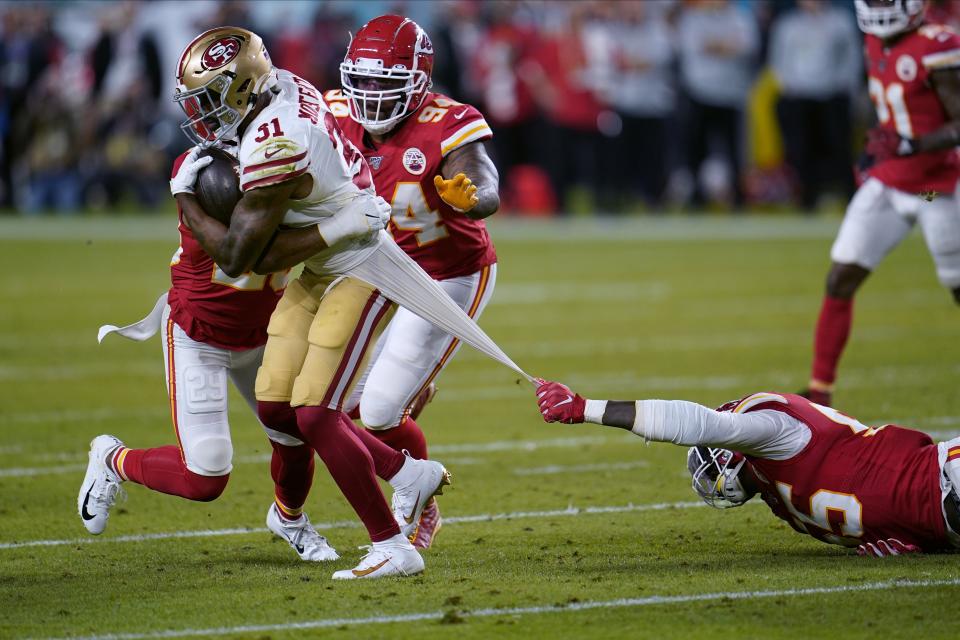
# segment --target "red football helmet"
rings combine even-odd
[[[859,28],[865,33],[871,34],[881,38],[888,38],[915,28],[922,23],[926,8],[926,0],[855,0],[855,7]]]
[[[352,38],[340,70],[343,93],[348,99],[351,117],[371,133],[384,134],[421,105],[431,86],[434,50],[431,42],[425,31],[410,19],[395,15],[385,15],[373,19],[363,26]]]

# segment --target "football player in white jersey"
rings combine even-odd
[[[171,189],[195,238],[228,276],[235,277],[252,270],[274,271],[304,262],[303,274],[287,288],[270,321],[266,348],[256,384],[259,418],[269,428],[308,442],[319,455],[366,527],[373,543],[370,553],[353,569],[335,572],[333,578],[348,579],[414,574],[423,570],[423,561],[397,522],[416,522],[428,501],[450,478],[442,464],[405,457],[355,426],[341,410],[367,360],[367,352],[391,317],[394,306],[373,286],[356,278],[338,276],[371,256],[381,242],[391,242],[382,228],[390,209],[374,192],[369,170],[358,150],[343,138],[336,123],[314,86],[290,73],[273,67],[259,36],[244,29],[223,26],[200,35],[184,50],[177,68],[177,100],[189,118],[180,126],[199,147],[235,145],[238,150],[241,193],[228,227],[205,214],[192,193],[197,174],[209,161],[194,150],[171,182]],[[377,483],[378,474],[394,487],[393,513]],[[276,233],[281,225],[302,228],[300,232]]]

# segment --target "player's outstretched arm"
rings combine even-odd
[[[764,411],[748,413],[720,412],[692,402],[676,400],[611,401],[585,399],[560,383],[540,380],[536,390],[538,405],[545,422],[561,422],[569,424],[587,422],[626,429],[648,440],[688,446],[704,445],[728,448],[745,453],[768,457],[785,458],[798,453],[809,440],[809,433],[794,419],[781,413]]]
[[[441,198],[449,205],[473,219],[483,219],[497,212],[500,206],[499,191],[499,175],[495,165],[488,155],[481,141],[467,144],[449,153],[440,166],[441,175],[435,176],[434,183]]]
[[[300,178],[247,191],[236,205],[228,227],[207,215],[203,210],[192,193],[182,192],[174,194],[183,214],[184,220],[206,252],[229,277],[236,277],[250,270],[263,253],[288,209],[288,201],[306,186],[307,192],[313,179],[308,175]]]

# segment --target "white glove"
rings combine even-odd
[[[210,164],[213,160],[212,156],[199,157],[202,150],[198,147],[194,147],[184,159],[178,170],[176,175],[170,180],[170,188],[171,194],[175,196],[180,193],[194,194],[194,187],[199,171],[203,168]]]
[[[343,240],[356,237],[372,235],[386,228],[391,216],[392,208],[383,198],[378,196],[371,198],[365,195],[356,198],[344,207],[333,216],[321,220],[316,226],[327,246],[332,246]]]

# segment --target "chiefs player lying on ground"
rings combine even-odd
[[[960,438],[936,444],[922,432],[893,425],[871,428],[837,411],[792,394],[756,393],[713,410],[691,402],[659,400],[621,401],[587,400],[560,383],[541,381],[537,388],[538,403],[545,421],[571,424],[589,422],[627,429],[647,440],[689,445],[688,462],[694,489],[709,505],[719,508],[741,506],[758,492],[776,516],[787,521],[794,529],[824,542],[857,548],[860,555],[882,556],[960,548]]]

